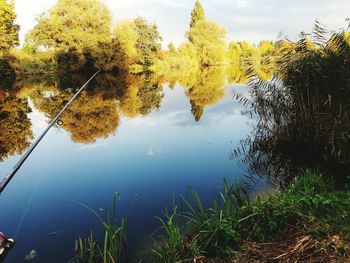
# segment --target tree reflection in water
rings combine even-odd
[[[60,128],[68,132],[75,143],[93,143],[99,138],[105,138],[117,131],[122,116],[133,118],[150,114],[154,110],[159,110],[163,96],[164,98],[163,84],[168,83],[173,88],[177,83],[183,88],[191,106],[191,112],[194,117],[194,121],[199,122],[205,112],[205,107],[216,104],[224,97],[226,84],[233,79],[246,82],[243,68],[235,65],[217,67],[197,68],[185,72],[181,70],[173,71],[171,75],[165,75],[147,72],[143,74],[99,74],[66,111],[61,117]],[[36,110],[45,114],[48,123],[52,120],[89,76],[85,74],[67,74],[63,75],[33,76],[18,81],[10,88],[11,92],[10,96],[3,90],[1,94],[1,124],[7,132],[1,134],[5,143],[0,144],[3,152],[1,161],[9,155],[20,154],[27,147],[33,136],[30,121],[27,115],[31,110],[29,105],[34,106]],[[19,129],[21,133],[17,133],[17,137],[11,136],[11,129]],[[18,112],[9,112],[9,108]]]

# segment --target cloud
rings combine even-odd
[[[156,125],[156,121],[151,117],[137,117],[131,120],[131,121],[133,125],[138,126],[152,126]]]
[[[147,153],[147,155],[151,156],[164,154],[170,151],[170,149],[168,148],[164,148],[164,149],[158,146],[154,147],[153,146],[149,146]]]
[[[238,7],[240,7],[244,8],[248,6],[248,1],[246,0],[242,0],[238,1],[238,5],[237,3]]]
[[[94,149],[95,149],[107,146],[107,143],[96,143],[94,144],[84,145],[78,148],[77,151],[89,150]]]
[[[346,0],[328,1],[330,0],[284,0],[282,5],[280,0],[240,0],[236,1],[228,0],[201,0],[204,7],[207,18],[217,21],[223,26],[228,29],[228,38],[238,40],[246,40],[254,42],[258,42],[263,39],[276,39],[278,33],[282,31],[294,40],[301,31],[311,32],[315,19],[319,19],[327,25],[329,29],[335,30],[346,26],[345,18],[349,16],[348,11],[350,8],[350,1]],[[125,19],[132,19],[139,15],[158,25],[160,32],[163,37],[165,46],[171,41],[178,45],[185,40],[185,34],[188,29],[190,20],[190,14],[195,1],[181,0],[171,0],[167,1],[159,0],[131,0],[125,1],[105,0],[113,15],[113,20],[116,22]],[[33,27],[35,23],[34,17],[53,5],[58,0],[45,0],[47,1],[35,0],[31,1],[25,0],[15,0],[16,9],[18,14],[18,22],[21,26],[21,40],[27,31]]]

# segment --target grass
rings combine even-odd
[[[105,232],[102,244],[95,239],[92,230],[88,237],[84,239],[80,238],[76,241],[75,248],[77,255],[74,262],[85,263],[92,263],[99,262],[108,263],[127,262],[126,233],[126,217],[122,217],[119,221],[117,214],[117,203],[120,199],[119,193],[114,193],[113,209],[112,213],[106,208],[104,219],[95,211],[86,205],[79,203],[78,204],[84,207],[93,213],[97,217]]]
[[[350,191],[336,191],[333,182],[307,170],[302,176],[298,177],[288,189],[282,192],[264,199],[258,198],[252,201],[234,184],[230,186],[225,181],[222,189],[212,204],[210,208],[204,208],[200,198],[196,192],[192,190],[192,199],[182,197],[186,210],[182,213],[178,213],[177,206],[173,208],[172,213],[166,215],[165,219],[161,219],[163,235],[155,244],[153,250],[154,262],[189,262],[196,258],[220,258],[232,261],[237,260],[244,255],[250,255],[246,244],[273,242],[279,244],[293,235],[295,242],[301,241],[297,236],[307,239],[311,245],[318,243],[317,249],[321,249],[321,244],[324,253],[331,253],[330,248],[324,245],[324,241],[336,236],[340,239],[336,248],[331,251],[340,257],[349,257],[350,249],[348,245],[350,241]],[[273,247],[268,250],[273,252]]]

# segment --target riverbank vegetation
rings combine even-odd
[[[348,31],[335,32],[326,39],[324,28],[317,24],[311,36],[304,35],[276,61],[277,69],[274,78],[268,81],[254,78],[250,81],[251,97],[248,99],[238,95],[237,98],[245,105],[251,114],[257,114],[259,120],[254,133],[243,143],[241,151],[245,153],[245,162],[249,163],[253,174],[270,174],[272,179],[276,184],[285,185],[294,177],[296,167],[303,169],[313,167],[333,176],[337,184],[341,186],[347,183],[350,172],[350,99],[349,81],[350,77],[350,44]],[[236,150],[233,155],[238,155]]]
[[[212,202],[212,206],[205,208],[198,194],[194,190],[190,190],[191,198],[181,196],[182,210],[175,204],[164,216],[159,218],[161,226],[154,236],[154,243],[151,250],[151,262],[169,263],[180,262],[329,262],[342,262],[350,259],[350,190],[336,190],[333,180],[311,171],[306,171],[296,178],[284,191],[275,193],[263,198],[258,197],[254,198],[250,197],[234,183],[230,186],[225,180],[222,188]],[[84,240],[79,239],[76,246],[78,253],[77,262],[85,262],[89,263],[100,262],[129,262],[125,260],[126,246],[126,231],[124,218],[120,221],[107,219],[100,220],[105,230],[105,241],[100,243],[95,240],[92,234]],[[116,247],[112,247],[110,242],[114,242]],[[116,251],[119,252],[113,257]]]

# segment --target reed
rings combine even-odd
[[[295,169],[317,168],[334,177],[339,185],[345,185],[350,165],[350,43],[349,32],[345,30],[328,34],[323,26],[317,22],[311,35],[301,34],[299,41],[295,43],[284,40],[279,42],[281,54],[276,60],[276,69],[275,76],[267,81],[253,76],[249,83],[251,90],[251,100],[238,95],[236,98],[254,114],[258,117],[258,122],[254,133],[242,147],[241,151],[253,174],[269,175],[272,180],[281,185],[287,186],[294,175],[299,171]],[[240,155],[234,152],[235,156]]]
[[[128,262],[127,253],[126,223],[126,217],[122,217],[119,221],[117,213],[117,204],[120,199],[120,194],[115,192],[113,202],[113,209],[111,213],[109,209],[105,209],[105,214],[103,218],[95,211],[91,208],[83,204],[79,203],[82,206],[94,214],[98,219],[104,230],[104,238],[103,242],[100,242],[94,238],[93,230],[87,238],[79,238],[75,244],[75,250],[77,254],[76,262],[85,263],[97,263],[95,262],[111,263]]]

